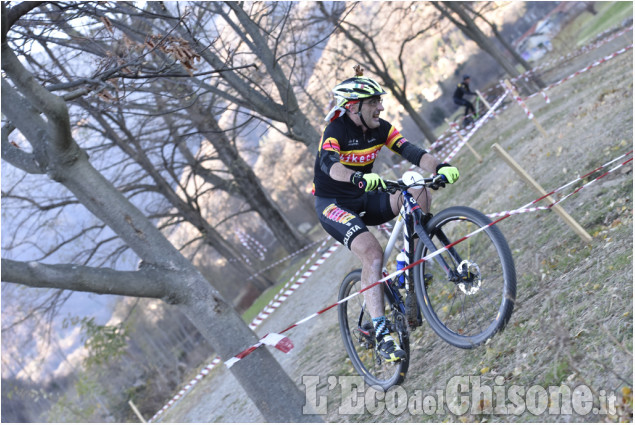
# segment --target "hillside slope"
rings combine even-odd
[[[445,344],[425,325],[414,333],[410,371],[402,387],[412,408],[364,409],[362,414],[342,414],[339,408],[351,403],[342,397],[339,384],[329,390],[328,376],[355,376],[340,339],[335,309],[288,332],[296,347],[290,354],[274,353],[301,389],[303,375],[319,378],[318,396],[327,396],[325,420],[335,422],[504,421],[618,421],[618,414],[580,414],[581,409],[532,413],[527,409],[509,410],[507,415],[491,414],[489,401],[472,404],[466,413],[447,410],[422,411],[416,397],[438,394],[456,376],[479,377],[481,386],[507,391],[514,386],[524,389],[564,385],[572,389],[588,386],[597,403],[615,393],[615,407],[625,405],[632,414],[632,383],[633,277],[632,164],[595,182],[563,203],[563,207],[595,238],[586,245],[552,212],[536,212],[513,216],[499,223],[515,257],[518,280],[518,301],[508,328],[487,345],[467,352]],[[498,142],[547,190],[554,189],[632,149],[633,111],[632,49],[548,91],[549,105],[539,95],[526,102],[549,136],[545,140],[520,107],[511,102],[498,118],[487,123],[470,142],[485,160],[480,165],[466,149],[452,161],[462,173],[458,183],[435,193],[434,212],[451,205],[463,204],[491,213],[517,208],[538,197],[489,149]],[[263,419],[225,368],[219,366],[178,403],[159,418],[159,422],[259,422]],[[349,252],[342,247],[256,331],[260,335],[281,329],[334,302],[340,280],[357,263]],[[633,42],[632,31],[596,50],[573,59],[542,76],[553,82]],[[365,389],[359,396],[374,405]],[[507,392],[509,406],[515,406]]]

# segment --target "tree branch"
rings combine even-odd
[[[6,39],[6,35],[10,29],[15,23],[18,20],[23,16],[32,10],[48,2],[44,1],[24,1],[14,6],[7,10],[5,6],[5,2],[2,3],[2,43],[5,43]]]
[[[65,101],[61,98],[52,94],[39,84],[30,72],[22,65],[17,57],[7,44],[3,42],[1,55],[2,61],[2,68],[14,83],[20,92],[24,94],[32,107],[37,109],[46,115],[50,124],[48,127],[52,137],[49,144],[49,148],[57,154],[62,156],[66,159],[70,159],[76,156],[74,151],[79,149],[73,142],[68,111]]]
[[[8,123],[2,127],[1,142],[1,157],[16,167],[30,174],[45,174],[38,166],[35,160],[35,156],[22,150],[18,147],[13,145],[9,140],[9,135],[15,128],[12,124]]]
[[[172,303],[176,301],[174,294],[168,289],[171,281],[178,279],[179,272],[155,268],[149,268],[138,271],[118,271],[107,268],[97,268],[68,264],[62,264],[50,265],[37,262],[23,262],[2,258],[1,263],[1,281],[20,284],[31,287],[50,288],[57,288],[65,290],[138,297],[155,298],[167,300]]]

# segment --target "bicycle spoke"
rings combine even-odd
[[[366,310],[362,294],[339,306],[340,324],[343,339],[353,366],[369,385],[379,385],[387,389],[403,380],[408,362],[404,361],[390,363],[378,358],[374,333],[372,329],[372,319]],[[340,300],[361,289],[361,273],[352,272],[349,276],[353,275],[349,281],[345,280],[342,285],[339,296]],[[391,317],[390,305],[386,302],[386,316]],[[368,326],[364,329],[359,329],[359,326]]]
[[[513,299],[515,295],[515,276],[511,255],[504,239],[498,230],[488,229],[473,235],[463,243],[455,245],[449,250],[440,254],[454,274],[450,280],[436,257],[428,261],[425,266],[416,271],[417,289],[426,294],[421,296],[420,303],[428,314],[433,315],[427,318],[434,330],[447,341],[463,348],[470,348],[484,342],[506,323],[513,307]],[[482,227],[481,222],[487,223],[488,219],[481,214],[466,207],[451,207],[447,215],[433,218],[434,226],[432,241],[437,248],[448,244],[465,236]],[[424,272],[433,275],[432,283],[425,285],[421,284]],[[424,256],[429,254],[428,247],[420,246],[416,255]],[[510,267],[505,271],[502,261],[511,261]],[[511,302],[505,293],[511,289]],[[479,218],[473,221],[471,216]]]

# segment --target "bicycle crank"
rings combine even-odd
[[[357,333],[358,331],[358,342],[363,348],[370,349],[374,348],[375,344],[374,345],[375,337],[374,326],[369,322],[365,322],[362,326],[358,328]]]
[[[457,271],[459,275],[459,281],[457,285],[462,292],[467,295],[473,295],[479,292],[482,283],[480,270],[477,264],[468,260],[464,260],[457,266]]]

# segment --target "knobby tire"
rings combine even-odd
[[[516,272],[511,252],[504,237],[498,228],[494,225],[480,232],[440,254],[444,257],[449,266],[456,270],[459,265],[453,253],[458,254],[459,259],[469,261],[461,269],[471,269],[465,280],[454,282],[448,280],[446,273],[433,258],[414,267],[413,270],[417,296],[417,300],[427,322],[442,339],[450,344],[460,348],[469,349],[474,348],[486,342],[505,327],[512,314],[516,295]],[[438,249],[492,222],[485,215],[469,207],[450,207],[435,215],[426,225],[426,231]],[[423,243],[418,243],[413,260],[417,261],[430,253]],[[424,274],[428,274],[427,283]],[[463,283],[462,289],[458,283]]]
[[[380,365],[377,364],[377,356],[374,343],[369,349],[361,344],[360,337],[364,342],[369,340],[363,338],[358,329],[358,322],[364,299],[364,293],[338,305],[338,316],[341,334],[344,345],[354,368],[369,386],[380,386],[385,392],[392,386],[400,384],[404,380],[409,364],[410,349],[407,331],[403,334],[394,331],[393,336],[407,353],[406,359],[396,362],[390,363],[382,361]],[[340,287],[338,300],[344,299],[351,294],[361,290],[361,270],[357,269],[348,274],[343,281]],[[365,309],[362,321],[372,324],[372,319],[369,313]],[[386,301],[386,317],[392,320],[389,301]]]

